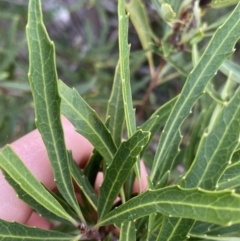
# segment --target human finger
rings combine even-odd
[[[47,154],[46,149],[40,134],[36,129],[28,134],[14,142],[11,145],[14,150],[33,174],[37,177],[36,178],[48,188],[52,190],[55,186],[52,169]],[[4,178],[0,172],[0,185],[1,189],[0,196],[0,218],[5,220],[26,223],[32,213],[32,209],[25,203],[17,197],[15,192],[11,186],[7,182]],[[70,122],[65,118],[63,116],[62,120],[64,132],[65,139],[67,148],[71,150],[74,158],[78,164],[84,165],[86,162],[92,151],[92,146],[84,137],[79,134],[75,132],[74,128]]]

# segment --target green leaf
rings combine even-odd
[[[197,116],[196,120],[192,129],[191,135],[188,141],[189,144],[188,145],[185,151],[184,158],[185,165],[187,169],[190,167],[196,155],[196,152],[205,129],[208,127],[209,122],[215,108],[216,108],[216,104],[214,101],[206,110],[206,107],[203,107],[202,112]]]
[[[220,113],[217,118],[210,132],[204,134],[200,144],[194,161],[187,173],[183,178],[181,183],[182,187],[187,188],[200,187],[206,189],[215,189],[218,180],[221,176],[226,168],[230,164],[231,157],[239,143],[239,139],[240,127],[239,123],[240,115],[240,87],[236,92],[232,99],[225,106]]]
[[[219,93],[215,90],[213,85],[210,83],[209,83],[206,88],[206,92],[208,93],[211,98],[220,104],[224,104],[224,101],[221,97],[220,93]]]
[[[168,118],[171,112],[173,107],[175,104],[177,100],[178,96],[176,97],[175,97],[163,105],[159,108],[151,115],[149,119],[145,121],[142,125],[138,127],[138,129],[142,129],[144,131],[149,131],[151,134],[150,140],[152,138],[155,133],[159,130],[159,128],[163,126]]]
[[[67,234],[54,231],[38,229],[39,228],[30,227],[14,222],[9,222],[2,220],[0,220],[0,228],[1,226],[0,233],[0,240],[9,241],[22,241],[31,240],[42,241],[46,240],[55,241],[60,241],[62,240],[67,241],[75,241],[79,240],[80,236],[80,235],[74,237]]]
[[[218,8],[225,7],[239,3],[239,0],[212,0],[210,6],[214,8]]]
[[[225,227],[218,225],[211,224],[213,225],[208,224],[209,226],[209,227],[206,233],[210,235],[231,235],[231,234],[239,232],[239,224],[235,224],[230,226],[225,226]]]
[[[125,14],[125,0],[118,0],[118,18],[119,24],[118,22],[119,50],[119,55],[120,73],[122,85],[122,92],[124,108],[124,114],[126,123],[128,139],[132,136],[136,130],[136,124],[135,109],[133,109],[132,96],[131,86],[130,81],[130,68],[129,64],[130,46],[128,43],[128,15]],[[140,162],[136,162],[134,169],[139,185],[141,191]]]
[[[95,193],[93,188],[86,177],[80,169],[79,167],[73,159],[71,160],[70,161],[70,170],[75,181],[78,185],[85,196],[94,209],[97,210],[97,197]]]
[[[38,129],[41,134],[48,153],[49,158],[53,167],[54,176],[57,187],[67,201],[74,209],[82,220],[84,220],[75,196],[68,165],[68,156],[64,140],[64,136],[60,118],[60,99],[58,91],[57,82],[58,77],[56,72],[55,55],[54,45],[49,38],[43,22],[41,8],[40,0],[30,0],[29,4],[28,23],[26,28],[29,51],[30,66],[29,69],[29,80],[33,95],[36,115],[36,124]]]
[[[194,222],[194,220],[188,219],[184,219],[184,223],[183,220],[183,219],[176,218],[164,217],[162,226],[161,227],[160,231],[156,240],[157,241],[167,241],[186,240],[189,230],[193,224]]]
[[[136,130],[135,110],[133,109],[132,96],[131,89],[130,80],[129,61],[130,47],[128,44],[128,17],[125,13],[125,0],[119,0],[118,2],[118,6],[119,28],[118,32],[119,38],[119,56],[120,70],[120,74],[122,82],[122,88],[124,105],[124,109],[127,128],[128,137],[131,137]]]
[[[47,209],[31,196],[21,188],[21,186],[16,182],[11,177],[6,171],[2,170],[4,176],[7,181],[14,189],[19,198],[21,199],[35,210],[40,216],[63,223],[71,224],[72,223],[68,220],[64,219],[51,212],[51,210]],[[69,214],[73,219],[78,220],[78,218],[71,208],[69,208],[68,204],[62,199],[61,199],[55,194],[46,189],[46,191],[50,193],[55,200],[59,202],[59,203],[65,211],[65,212]]]
[[[236,162],[229,166],[228,167],[223,174],[220,179],[218,185],[217,183],[218,188],[216,189],[220,190],[227,189],[232,189],[237,187],[240,186],[240,162]]]
[[[122,140],[122,133],[124,122],[124,109],[122,91],[122,85],[120,75],[119,64],[118,62],[117,68],[116,66],[114,80],[112,89],[111,96],[109,100],[107,113],[107,117],[110,116],[110,120],[108,128],[110,131],[112,135],[112,137],[117,147],[121,144]]]
[[[202,234],[207,233],[210,229],[211,231],[211,227],[214,226],[222,227],[223,229],[223,226],[220,226],[215,224],[209,223],[198,221],[196,221],[194,225],[191,229],[191,231],[190,229],[191,233],[196,234]],[[231,226],[227,226],[227,228],[233,227]],[[236,224],[234,225],[239,225],[237,224]]]
[[[162,3],[161,6],[160,10],[161,14],[162,17],[164,21],[174,23],[172,22],[176,21],[176,14],[173,10],[170,4],[166,3]]]
[[[221,66],[220,66],[219,70],[224,74],[227,76],[229,76],[231,72],[231,79],[235,81],[236,83],[240,83],[239,74],[240,76],[240,69],[239,65],[237,65],[230,60],[225,60]]]
[[[125,222],[121,224],[121,228],[120,237],[119,241],[132,241],[136,240],[136,232],[134,222]]]
[[[132,0],[130,1],[125,3],[126,8],[129,13],[131,21],[134,26],[136,30],[143,49],[144,50],[149,50],[149,44],[150,44],[152,40],[151,39],[153,35],[152,31],[150,27],[148,16],[146,12],[146,8],[143,3],[142,0]],[[154,73],[154,68],[153,55],[151,51],[146,52],[146,54],[148,62],[151,76],[153,77]]]
[[[153,213],[151,215],[150,213],[148,220],[147,235],[146,241],[150,241],[152,236],[154,232],[154,224],[156,215],[157,214]]]
[[[239,3],[225,23],[217,30],[195,68],[190,73],[179,97],[169,117],[166,125],[160,139],[154,160],[151,178],[154,184],[158,181],[167,170],[171,169],[174,159],[173,157],[176,156],[181,138],[179,138],[179,129],[181,125],[190,112],[194,104],[203,93],[209,81],[214,75],[221,64],[233,51],[234,45],[240,36],[240,20],[239,16],[240,12],[240,5]]]
[[[189,234],[191,236],[203,234],[205,234],[213,236],[220,236],[218,237],[224,236],[238,236],[239,228],[239,223],[229,226],[222,226],[214,224],[209,223],[197,222],[196,223]],[[235,235],[234,234],[235,232]]]
[[[167,171],[162,177],[156,185],[155,188],[157,189],[165,187],[169,184],[168,183],[170,175],[170,171]],[[151,188],[153,188],[152,185]]]
[[[62,218],[67,220],[76,225],[76,221],[68,214],[58,202],[42,185],[27,168],[20,159],[14,152],[11,147],[7,145],[1,150],[0,155],[0,166],[21,188],[25,192],[38,203],[46,209],[52,213]]]
[[[222,241],[240,241],[240,238],[236,237],[233,237],[229,236],[229,237],[225,235],[221,237],[222,236],[216,235],[218,236],[205,235],[207,234],[201,235],[197,235],[193,234],[192,236],[191,234],[191,237],[195,238],[199,239],[198,240],[202,238],[204,240]]]
[[[173,186],[155,190],[149,190],[139,196],[132,199],[109,213],[101,220],[97,224],[97,226],[101,226],[109,224],[135,220],[144,216],[146,216],[154,212],[159,212],[166,216],[187,218],[214,223],[222,225],[231,225],[240,222],[240,196],[231,191],[207,191],[200,189],[183,189],[178,186]]]
[[[67,117],[73,124],[77,132],[78,132],[87,138],[99,152],[107,163],[109,165],[111,162],[116,151],[116,147],[109,131],[93,109],[85,102],[75,89],[68,88],[62,81],[59,81],[59,90],[62,100],[61,104],[61,108],[63,115]]]
[[[240,152],[239,145],[236,151],[235,149],[235,152],[233,154],[231,158],[231,162],[232,164],[236,163],[240,161]]]
[[[23,46],[23,41],[21,42],[20,43],[17,39],[17,26],[19,22],[20,19],[18,15],[13,15],[15,16],[10,15],[5,17],[3,11],[1,11],[1,18],[5,18],[9,21],[10,19],[11,23],[7,30],[8,30],[8,35],[7,33],[6,38],[5,42],[2,35],[1,42],[1,58],[0,73],[4,71],[12,64],[13,64],[17,54],[18,54],[19,49]],[[5,43],[5,48],[3,48],[3,44],[2,46],[3,40]],[[18,44],[16,44],[16,41],[18,41]]]
[[[138,130],[133,136],[126,141],[121,144],[111,164],[107,169],[105,177],[103,183],[100,188],[100,194],[98,204],[98,215],[100,220],[110,210],[113,203],[119,193],[122,186],[126,180],[133,166],[136,162],[141,151],[148,141],[150,133],[148,132],[143,132],[142,130]]]
[[[156,110],[150,117],[148,120],[147,120],[139,127],[136,129],[141,129],[144,131],[149,131],[151,134],[149,139],[149,143],[158,130],[164,125],[171,112],[172,109],[178,97],[175,97]],[[141,154],[142,155],[145,150],[147,146],[148,145],[146,145]]]
[[[99,171],[101,162],[103,161],[103,159],[100,153],[95,149],[94,149],[91,156],[86,165],[83,172],[85,176],[87,176],[89,181],[92,186],[94,186],[94,185],[98,171]]]
[[[24,91],[30,91],[30,88],[28,83],[23,83],[17,82],[19,83],[6,81],[0,81],[0,87],[4,88],[9,89]]]

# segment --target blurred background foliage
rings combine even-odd
[[[160,106],[179,93],[184,83],[186,76],[193,66],[193,50],[196,54],[201,55],[215,30],[220,26],[230,13],[237,1],[229,1],[231,6],[217,5],[210,1],[180,0],[132,0],[126,2],[126,8],[130,15],[129,42],[131,46],[131,78],[133,97],[139,124],[145,120]],[[55,42],[58,77],[70,86],[75,87],[90,105],[104,118],[111,89],[115,69],[118,59],[118,37],[117,0],[43,0],[44,21],[51,38]],[[28,55],[25,31],[27,20],[27,0],[0,0],[0,147],[16,139],[35,128],[33,104],[27,76],[28,70]],[[233,77],[238,81],[239,67],[239,49],[227,64],[223,65],[213,81],[214,87],[205,96],[205,102],[197,104],[192,115],[187,119],[182,127],[186,137],[191,132],[198,119],[203,105],[209,106],[212,101],[213,97],[218,98],[217,91],[229,75],[230,68]],[[149,151],[154,151],[159,137],[157,135],[151,147]]]

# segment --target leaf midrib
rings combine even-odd
[[[47,105],[49,98],[48,100],[48,95],[46,94],[47,82],[44,73],[44,64],[42,50],[41,45],[39,40],[40,38],[39,30],[37,27],[36,30],[38,39],[37,43],[38,43],[39,52],[41,61],[41,73],[43,80],[44,84],[44,96],[47,101],[44,101],[45,108],[44,109],[46,110],[48,123],[51,137],[54,148],[54,153],[55,153],[57,157],[57,161],[52,160],[52,162],[54,161],[55,164],[57,164],[59,172],[57,173],[60,173],[62,184],[64,185],[64,189],[68,194],[68,198],[70,198],[75,205],[76,208],[78,209],[77,205],[76,207],[76,202],[75,200],[70,193],[65,181],[65,177],[64,177],[60,162],[61,158],[60,159],[59,153],[56,147],[55,140],[58,140],[55,137],[52,126],[49,109]],[[44,27],[41,22],[35,24],[39,24],[44,31]],[[65,161],[67,160],[66,149],[65,152],[65,156],[61,159],[65,159]],[[53,46],[50,40],[49,39],[51,47],[53,48]],[[55,82],[56,80],[57,82],[57,76],[54,76],[54,78],[56,78]],[[51,51],[49,52],[49,56],[52,52],[52,48]],[[56,75],[56,70],[54,70],[55,75]],[[47,35],[46,38],[48,38]],[[55,80],[50,80],[53,81]]]

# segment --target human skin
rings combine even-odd
[[[40,134],[36,129],[11,144],[11,146],[25,164],[41,183],[51,190],[52,190],[56,187],[53,176],[51,165],[48,158],[46,149]],[[7,182],[0,171],[0,218],[9,221],[14,221],[27,224],[33,226],[37,226],[43,228],[50,228],[50,223],[46,220],[40,217],[25,203],[17,197],[14,190]],[[62,123],[64,131],[65,142],[68,150],[71,150],[74,159],[82,169],[84,167],[93,149],[93,148],[89,141],[75,131],[73,125],[64,117],[62,117]],[[146,173],[146,169],[143,163],[141,163],[141,170],[143,179],[142,184],[143,191],[146,187],[146,183],[145,179]],[[100,174],[95,184],[95,189],[97,190],[103,179],[102,175]],[[133,190],[134,192],[138,192],[138,187],[135,182]]]

